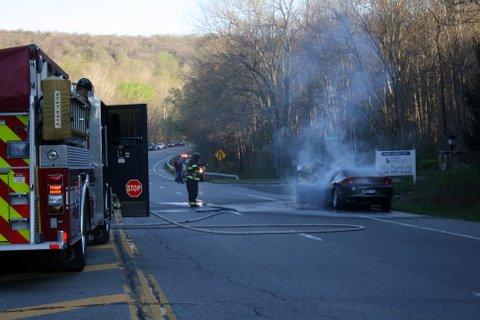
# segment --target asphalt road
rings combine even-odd
[[[292,206],[286,185],[241,185],[201,183],[199,197],[207,205],[198,209],[188,208],[185,184],[175,183],[163,164],[178,148],[150,152],[150,217],[117,219],[117,229],[113,230],[111,245],[90,248],[88,269],[81,273],[45,272],[25,263],[19,273],[12,267],[0,275],[0,319],[34,316],[39,319],[328,319],[480,319],[480,224],[394,212],[384,213],[373,211],[335,211],[323,209],[296,209]],[[350,232],[322,233],[304,232],[308,229],[333,229],[329,227],[298,226],[298,224],[346,224],[363,226],[365,230]],[[291,234],[214,234],[219,231],[247,233],[272,230],[297,231]],[[198,228],[203,231],[165,225],[162,216],[175,221],[195,221],[181,224]],[[231,225],[249,225],[241,228]]]

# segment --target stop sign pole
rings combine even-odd
[[[125,191],[130,198],[137,198],[142,194],[143,190],[143,186],[141,182],[137,179],[131,179],[126,183],[125,187]]]

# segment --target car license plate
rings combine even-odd
[[[376,190],[374,189],[362,189],[362,193],[365,194],[375,194],[376,192]]]

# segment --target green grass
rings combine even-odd
[[[395,184],[395,188],[393,206],[394,210],[464,219],[472,221],[480,221],[480,167],[473,167],[453,170],[446,172],[442,172],[435,170],[421,173],[415,185],[412,181],[405,181]]]

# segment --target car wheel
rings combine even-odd
[[[343,205],[342,201],[337,191],[335,189],[332,193],[332,207],[335,209],[342,209]]]
[[[381,210],[384,212],[389,212],[391,209],[391,198],[387,199],[383,201],[382,200],[381,206]]]
[[[296,192],[295,203],[295,207],[300,209],[303,208],[305,204],[305,200],[304,195],[303,195],[298,191]]]

